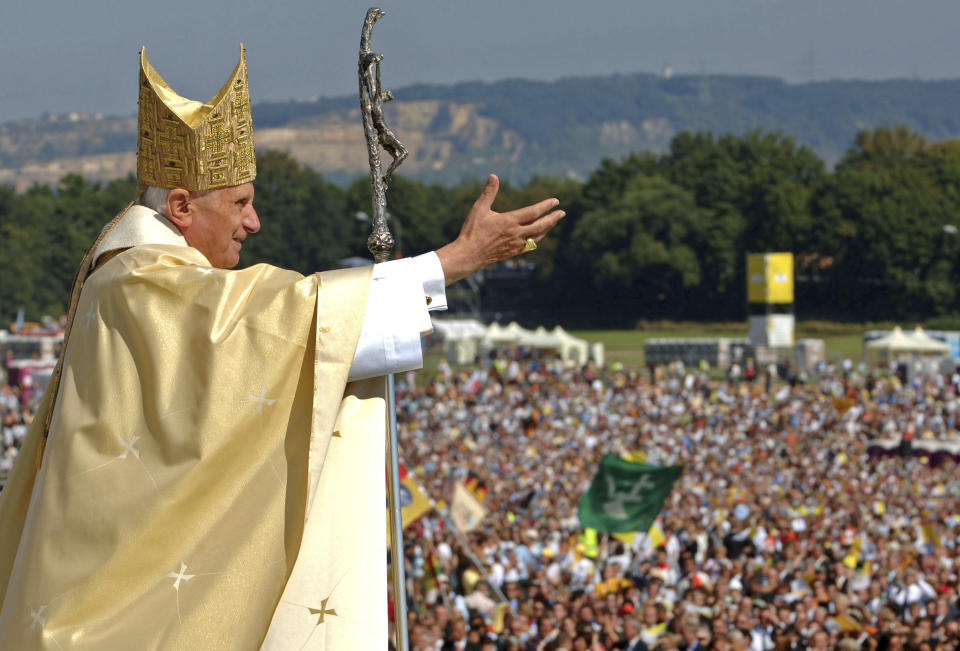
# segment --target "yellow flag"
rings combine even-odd
[[[855,569],[860,558],[860,550],[862,542],[860,537],[857,537],[852,544],[848,555],[845,556],[842,560],[845,566],[851,569]]]
[[[864,629],[861,624],[853,618],[847,614],[844,613],[839,615],[835,618],[835,622],[839,626],[841,631],[846,632],[860,632]]]
[[[926,522],[921,525],[922,536],[924,543],[932,543],[935,548],[940,548],[940,539],[935,530],[934,524],[931,522]]]
[[[399,498],[401,505],[402,526],[404,529],[410,524],[433,508],[429,499],[422,491],[417,484],[413,477],[409,475],[400,482],[400,494]]]
[[[620,532],[618,533],[612,533],[613,537],[627,545],[631,545],[636,536],[636,532]]]
[[[648,533],[651,545],[655,549],[666,543],[663,533],[658,524],[654,523],[651,527]]]
[[[645,452],[638,450],[632,450],[622,454],[621,458],[629,462],[634,463],[643,464],[647,463],[647,455]]]
[[[650,639],[655,640],[661,636],[666,632],[666,622],[664,622],[647,628],[643,630],[644,635]]]
[[[400,483],[400,493],[398,497],[401,507],[401,521],[403,530],[434,507],[431,501],[418,485],[413,475],[409,474],[404,466],[400,463],[399,467]],[[387,521],[387,541],[390,545],[392,534],[389,524],[389,506],[388,504]]]
[[[478,526],[487,513],[487,510],[463,484],[457,483],[454,489],[454,494],[451,503],[450,516],[454,523],[461,532],[466,533],[472,530]]]
[[[585,550],[584,554],[589,558],[595,558],[598,554],[598,533],[596,529],[590,528],[585,528],[582,539],[585,546]]]

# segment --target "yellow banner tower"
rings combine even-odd
[[[749,337],[753,345],[772,347],[792,347],[794,343],[795,318],[794,313],[794,262],[792,253],[784,252],[747,254],[747,293],[750,322]]]

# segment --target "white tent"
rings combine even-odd
[[[585,364],[590,357],[590,344],[585,340],[572,336],[559,325],[554,328],[551,335],[561,342],[560,353],[565,364],[573,364],[580,365]],[[602,358],[596,361],[602,365]]]
[[[888,359],[896,357],[902,354],[923,355],[949,355],[949,345],[931,337],[918,328],[912,333],[908,334],[904,333],[901,328],[898,326],[885,336],[867,343],[867,354],[875,359]]]
[[[480,351],[480,344],[486,333],[486,329],[482,323],[475,319],[433,319],[434,331],[443,341],[444,356],[449,363],[458,364],[466,364],[474,361]]]
[[[433,319],[434,330],[444,341],[470,339],[483,339],[487,331],[486,327],[478,320],[474,319]]]
[[[561,358],[565,364],[582,365],[588,360],[590,347],[587,341],[574,337],[559,326],[550,331],[541,326],[534,330],[527,330],[514,322],[503,328],[494,322],[488,327],[485,342],[492,346],[501,345],[518,345],[533,349],[555,351]]]
[[[539,327],[534,331],[528,331],[520,336],[516,342],[519,345],[529,348],[541,350],[555,350],[559,351],[562,343],[559,338],[556,338],[543,327]]]
[[[490,324],[487,328],[484,338],[485,341],[495,346],[500,345],[518,344],[521,337],[530,335],[534,332],[520,327],[515,321],[504,327],[495,322]]]
[[[896,326],[895,328],[884,336],[867,343],[867,348],[877,350],[905,350],[910,344],[910,339],[905,335],[900,327]]]
[[[918,352],[928,352],[947,355],[950,351],[950,346],[945,342],[928,335],[919,325],[913,332],[909,333],[909,337],[914,343]]]

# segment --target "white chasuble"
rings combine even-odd
[[[212,269],[202,255],[187,247],[156,244],[131,248],[108,261],[86,281],[67,346],[59,394],[46,396],[0,502],[0,646],[13,649],[341,649],[383,649],[386,644],[384,433],[383,380],[346,384],[361,326],[371,267],[306,276],[263,265],[237,271]],[[40,427],[49,408],[55,410],[45,447]]]

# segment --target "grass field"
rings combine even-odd
[[[573,335],[591,342],[598,341],[604,343],[606,361],[610,363],[619,361],[627,366],[642,366],[644,362],[643,346],[646,339],[670,337],[699,337],[703,338],[724,337],[747,337],[747,324],[715,324],[679,323],[668,327],[659,326],[649,329],[625,330],[584,330],[570,331]],[[819,325],[806,328],[800,323],[796,333],[796,338],[819,338],[825,341],[827,361],[839,361],[848,356],[855,362],[862,358],[862,332],[868,328],[861,325],[838,328],[826,331]]]
[[[620,362],[628,367],[638,368],[644,365],[643,343],[649,338],[676,337],[746,337],[748,326],[746,322],[721,323],[687,323],[657,322],[640,324],[640,328],[633,330],[574,330],[570,333],[591,342],[600,342],[604,343],[606,363]],[[857,363],[863,356],[862,335],[865,330],[890,328],[893,324],[852,324],[825,322],[799,322],[795,338],[818,338],[824,340],[827,360],[836,362],[848,357]],[[424,351],[424,369],[431,375],[442,358],[440,350]]]

